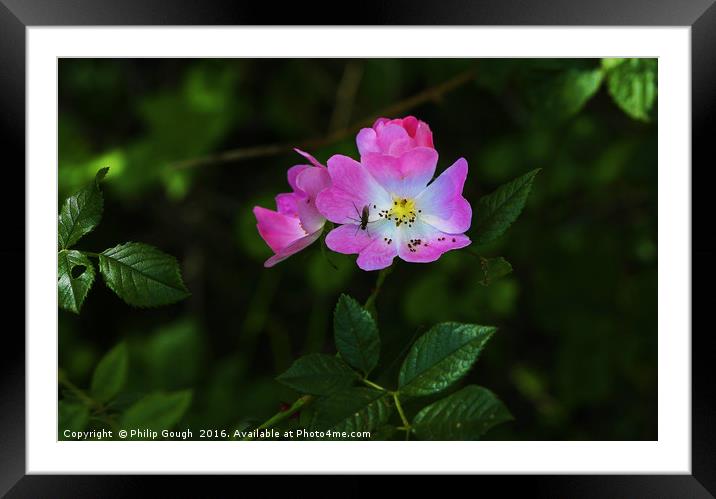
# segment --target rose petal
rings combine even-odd
[[[397,140],[391,143],[389,148],[387,154],[398,157],[407,152],[415,148],[416,146],[414,139],[410,138],[405,139]]]
[[[299,174],[304,170],[311,167],[308,165],[296,165],[288,168],[287,174],[288,182],[294,192],[301,192],[296,183],[296,179]]]
[[[294,193],[282,193],[277,195],[275,199],[278,212],[287,215],[294,217],[298,217],[297,204],[298,200],[298,196]]]
[[[373,242],[373,238],[368,234],[367,230],[361,230],[359,224],[344,224],[332,230],[326,237],[326,246],[333,251],[344,254],[353,254],[360,253],[366,247]]]
[[[295,180],[297,187],[310,198],[315,198],[320,191],[330,186],[331,184],[331,179],[327,169],[323,167],[309,167],[299,172]]]
[[[253,210],[257,220],[257,227],[260,235],[272,250],[277,253],[282,249],[288,246],[295,241],[305,236],[306,232],[302,228],[299,219],[294,217],[256,206]]]
[[[391,194],[396,197],[402,197],[413,198],[423,191],[434,174],[438,158],[437,152],[433,149],[421,147],[407,151],[399,157],[395,157],[376,153],[368,153],[362,157],[362,163],[376,180],[380,184]]]
[[[432,133],[427,123],[420,121],[417,126],[415,133],[411,135],[413,135],[416,145],[424,147],[434,148]]]
[[[398,252],[396,241],[389,244],[381,238],[376,238],[373,242],[361,251],[356,261],[360,269],[368,271],[379,270],[390,266]]]
[[[296,183],[299,189],[304,193],[297,201],[297,215],[301,222],[303,228],[307,233],[311,233],[322,228],[325,222],[325,218],[317,209],[315,204],[317,194],[330,185],[330,178],[327,169],[320,167],[310,167],[300,172],[296,178]]]
[[[264,266],[269,268],[284,260],[290,256],[304,249],[318,239],[322,232],[321,229],[311,234],[306,235],[287,246],[265,261]]]
[[[358,221],[363,207],[368,206],[372,209],[372,205],[389,206],[391,202],[391,198],[385,190],[360,163],[348,157],[340,155],[335,155],[328,160],[328,170],[331,178],[332,186],[321,191],[317,197],[316,205],[320,213],[328,219],[336,223],[349,223]],[[374,216],[378,214],[375,210]]]
[[[419,121],[413,116],[408,116],[400,120],[402,125],[405,129],[410,137],[415,137],[416,132]]]
[[[411,138],[406,131],[401,125],[389,123],[382,126],[377,133],[377,143],[381,151],[388,152],[392,143],[401,140]]]
[[[325,166],[320,163],[315,157],[308,153],[297,148],[294,148],[294,151],[301,155],[307,159],[308,159],[311,164],[317,167],[325,168]]]
[[[400,240],[398,244],[398,255],[405,261],[415,263],[426,263],[436,261],[444,253],[451,250],[458,249],[468,246],[471,242],[469,238],[463,234],[447,234],[421,221],[416,221],[412,228],[406,228],[401,231]]]
[[[373,152],[380,152],[377,142],[377,138],[375,130],[371,128],[362,128],[357,135],[356,140],[357,147],[361,156],[368,153]]]
[[[447,169],[421,193],[416,197],[416,207],[422,211],[421,220],[444,232],[452,234],[462,233],[468,230],[471,224],[472,212],[470,204],[462,195],[463,188],[468,170],[468,164],[464,158],[460,158],[452,166]]]

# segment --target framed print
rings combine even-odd
[[[446,474],[523,476],[488,478],[511,490],[524,485],[545,496],[710,497],[715,489],[710,333],[693,323],[694,281],[711,282],[713,236],[693,233],[693,220],[706,226],[711,210],[705,197],[693,197],[698,162],[706,165],[712,129],[715,7],[710,2],[594,5],[555,2],[520,11],[518,1],[490,5],[451,1],[436,13],[400,3],[360,11],[352,26],[269,12],[216,3],[66,3],[2,0],[2,118],[8,165],[7,192],[25,192],[25,200],[7,198],[5,260],[11,310],[24,310],[25,339],[6,328],[10,358],[3,366],[2,491],[12,497],[89,494],[142,485],[149,477],[84,477],[78,475],[215,474]]]

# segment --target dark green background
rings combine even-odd
[[[272,208],[274,194],[287,191],[286,168],[303,161],[294,152],[179,170],[174,162],[220,151],[322,137],[349,124],[378,117],[383,109],[474,67],[476,79],[406,112],[429,122],[440,157],[439,172],[463,155],[471,165],[464,195],[473,203],[502,183],[538,167],[542,168],[522,217],[498,243],[478,250],[486,256],[503,256],[514,265],[514,272],[484,288],[478,259],[464,251],[454,252],[429,265],[398,263],[377,303],[383,346],[381,365],[388,366],[415,334],[438,322],[453,320],[500,327],[467,380],[493,390],[515,415],[515,421],[493,430],[488,438],[538,440],[637,440],[657,438],[657,123],[632,119],[615,104],[604,85],[575,115],[571,107],[572,89],[563,86],[565,73],[599,68],[600,60],[422,60],[130,60],[61,59],[59,66],[59,200],[88,182],[100,167],[108,166],[103,223],[77,246],[96,252],[129,240],[151,243],[179,258],[191,298],[172,306],[147,310],[130,308],[97,281],[78,316],[60,310],[59,363],[76,385],[86,387],[97,360],[123,338],[131,348],[129,389],[121,397],[128,402],[149,391],[193,388],[194,398],[184,422],[192,428],[228,427],[264,420],[297,395],[272,380],[300,354],[321,351],[333,353],[330,323],[337,296],[344,291],[362,301],[367,297],[377,275],[360,271],[350,257],[330,254],[339,271],[330,268],[315,245],[270,270],[261,265],[270,252],[257,234],[251,208],[256,204]],[[323,162],[335,152],[357,157],[353,134],[310,152]],[[391,387],[395,378],[395,365],[373,377]]]

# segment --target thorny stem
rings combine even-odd
[[[289,418],[313,400],[315,398],[310,395],[304,395],[295,401],[288,409],[278,412],[256,428],[256,430],[260,430],[269,428]],[[251,436],[246,436],[241,440],[251,440]]]
[[[273,156],[289,152],[295,147],[302,149],[313,149],[337,142],[357,132],[362,128],[372,126],[375,116],[395,116],[405,112],[429,101],[438,101],[446,94],[472,81],[476,75],[476,70],[472,68],[452,78],[418,93],[372,114],[370,118],[362,120],[346,127],[333,131],[327,135],[306,140],[298,143],[284,143],[263,145],[230,150],[211,155],[179,161],[173,164],[173,168],[183,169],[215,164],[234,162],[256,158]]]

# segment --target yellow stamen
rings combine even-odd
[[[398,227],[403,224],[410,226],[415,222],[417,211],[415,206],[415,202],[413,199],[401,198],[394,198],[392,206],[388,213],[387,218],[395,223],[397,228]]]

